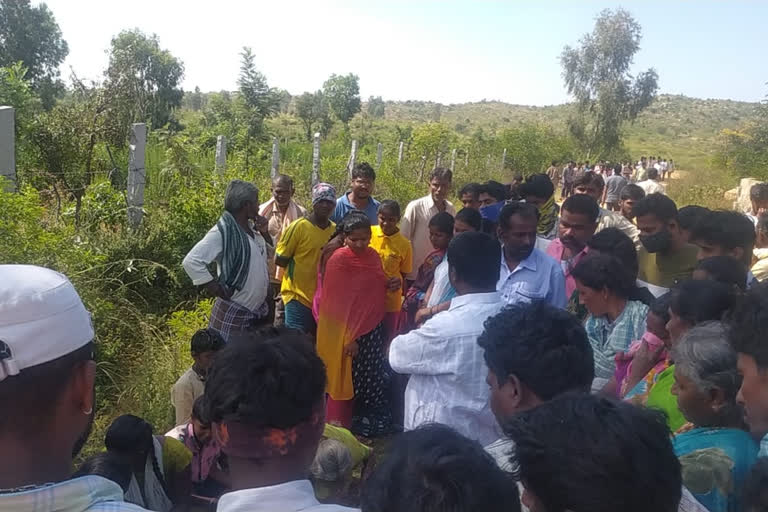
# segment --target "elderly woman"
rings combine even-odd
[[[679,430],[673,441],[674,448],[683,468],[683,483],[710,512],[724,512],[741,510],[740,498],[744,481],[751,467],[757,459],[758,446],[744,429],[743,410],[735,401],[741,382],[737,369],[737,355],[727,340],[724,326],[718,322],[708,322],[690,329],[673,349],[675,383],[671,393],[677,397],[678,406],[688,422]]]
[[[616,354],[627,350],[633,340],[639,340],[645,332],[648,306],[639,301],[629,299],[635,285],[635,276],[615,257],[603,254],[588,255],[577,264],[572,272],[579,295],[579,299],[589,312],[585,326],[593,350],[595,365],[595,377],[592,388],[593,392],[601,391],[615,374],[615,358]]]

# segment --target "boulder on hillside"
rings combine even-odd
[[[761,182],[762,181],[752,178],[742,178],[737,189],[732,189],[738,191],[738,195],[733,204],[733,209],[743,213],[751,213],[750,189],[753,185]],[[726,194],[726,198],[728,198],[728,194],[732,191],[728,191]]]

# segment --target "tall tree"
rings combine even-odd
[[[179,86],[184,74],[184,65],[167,50],[161,49],[157,35],[148,36],[137,29],[122,32],[112,39],[105,85],[108,93],[112,98],[112,115],[117,121],[118,133],[111,134],[110,139],[115,145],[123,145],[126,141],[129,125],[134,122],[149,122],[153,128],[159,128],[173,121],[173,111],[182,104],[183,92]]]
[[[634,76],[629,72],[634,56],[640,48],[641,27],[626,10],[620,8],[614,11],[606,8],[598,16],[592,33],[583,36],[576,49],[566,45],[560,57],[566,87],[569,93],[576,98],[578,116],[569,119],[570,131],[588,157],[609,156],[622,148],[621,131],[623,123],[634,120],[640,112],[650,104],[655,97],[658,89],[658,76],[653,67]]]
[[[344,76],[333,74],[330,77],[323,85],[323,91],[326,97],[333,115],[346,126],[356,113],[360,112],[361,108],[361,102],[359,90],[359,77],[351,73]]]
[[[254,56],[250,47],[244,47],[241,53],[241,66],[238,81],[240,96],[243,100],[245,121],[247,126],[245,139],[246,159],[246,169],[249,165],[250,147],[251,139],[261,137],[264,132],[264,119],[278,112],[280,99],[276,91],[269,87],[265,76],[256,69]]]
[[[375,118],[384,118],[385,114],[385,103],[381,96],[376,97],[370,96],[367,102],[367,112],[370,117]]]
[[[296,103],[296,114],[302,122],[305,129],[307,140],[312,142],[313,133],[316,128],[323,134],[327,133],[328,126],[330,121],[329,116],[328,104],[321,90],[319,90],[314,93],[306,92],[297,98]]]
[[[30,0],[0,0],[0,67],[7,67],[17,62],[22,62],[27,69],[26,77],[31,83],[34,91],[40,96],[45,108],[52,108],[55,98],[64,88],[59,76],[59,67],[68,54],[68,46],[52,13],[44,3],[32,7]]]

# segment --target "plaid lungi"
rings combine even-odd
[[[257,326],[268,314],[268,305],[265,301],[258,310],[254,312],[243,306],[233,301],[217,298],[214,303],[209,322],[209,328],[218,332],[226,342],[229,342],[234,336]]]

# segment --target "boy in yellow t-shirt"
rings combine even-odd
[[[400,205],[394,200],[383,200],[380,205],[378,211],[378,226],[372,226],[372,235],[370,245],[380,256],[385,274],[390,278],[395,277],[404,280],[406,274],[412,272],[412,247],[410,241],[400,233],[398,226],[401,216]],[[402,305],[403,296],[402,289],[387,292],[387,313],[385,317],[385,323],[388,339],[392,339],[396,333],[397,321]]]

